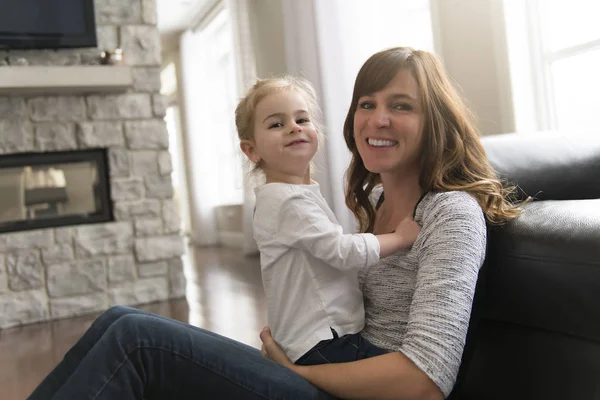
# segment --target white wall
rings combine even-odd
[[[483,135],[511,132],[515,129],[512,107],[510,80],[508,66],[508,54],[506,46],[504,22],[501,0],[431,0],[434,25],[434,36],[438,53],[442,58],[449,74],[462,89],[464,95],[477,117],[479,127]]]
[[[266,78],[273,75],[282,74],[288,72],[286,61],[282,5],[282,0],[249,0],[250,25],[253,48],[254,46],[256,65],[256,73],[258,78]]]

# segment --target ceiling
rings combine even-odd
[[[186,29],[191,23],[193,19],[197,17],[203,8],[207,8],[215,2],[211,0],[157,0],[158,27],[161,35],[169,35]]]
[[[158,27],[161,37],[161,44],[163,52],[169,52],[178,48],[179,44],[179,33],[191,26],[193,20],[199,16],[201,12],[206,12],[215,2],[215,0],[156,0],[157,4]]]

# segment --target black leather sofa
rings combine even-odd
[[[595,136],[575,136],[552,133],[502,135],[486,137],[482,140],[491,163],[503,178],[518,184],[524,194],[535,196],[535,200],[525,206],[525,214],[503,227],[490,227],[486,261],[480,272],[466,346],[458,379],[450,399],[505,400],[571,400],[600,399],[600,132]]]

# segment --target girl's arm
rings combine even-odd
[[[377,236],[369,233],[353,234],[344,234],[341,226],[331,221],[325,211],[318,205],[312,201],[301,196],[292,196],[283,203],[279,211],[277,227],[272,236],[284,245],[305,251],[335,268],[345,270],[368,267],[379,261],[379,259],[396,253],[401,250],[411,247],[420,231],[419,225],[409,218],[401,222],[394,232]]]
[[[277,225],[271,235],[277,242],[287,247],[299,249],[308,253],[335,268],[341,270],[348,270],[369,267],[380,260],[380,245],[374,234],[344,234],[343,229],[340,225],[332,221],[325,210],[312,200],[300,195],[290,197],[283,202],[278,211]]]
[[[411,247],[419,234],[421,229],[419,225],[410,216],[401,222],[392,233],[376,235],[380,245],[380,257],[384,258]]]

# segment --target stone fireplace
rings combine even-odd
[[[172,171],[168,136],[164,121],[165,103],[160,93],[160,43],[157,29],[154,0],[97,0],[95,7],[99,48],[49,51],[0,51],[0,75],[6,67],[67,66],[73,67],[97,64],[100,49],[122,48],[133,78],[131,87],[120,93],[104,94],[99,92],[41,93],[0,95],[0,159],[26,154],[30,156],[84,152],[102,152],[106,161],[106,183],[109,189],[109,219],[89,221],[77,220],[67,226],[23,230],[0,233],[0,329],[18,325],[100,311],[116,304],[133,305],[185,296],[185,282],[181,258],[184,248],[177,205],[173,198]],[[25,209],[20,216],[26,219],[38,215],[61,214],[47,201],[36,210]],[[62,179],[57,173],[52,184],[42,184],[46,189],[62,187],[70,179]],[[91,180],[87,186],[95,187]]]

